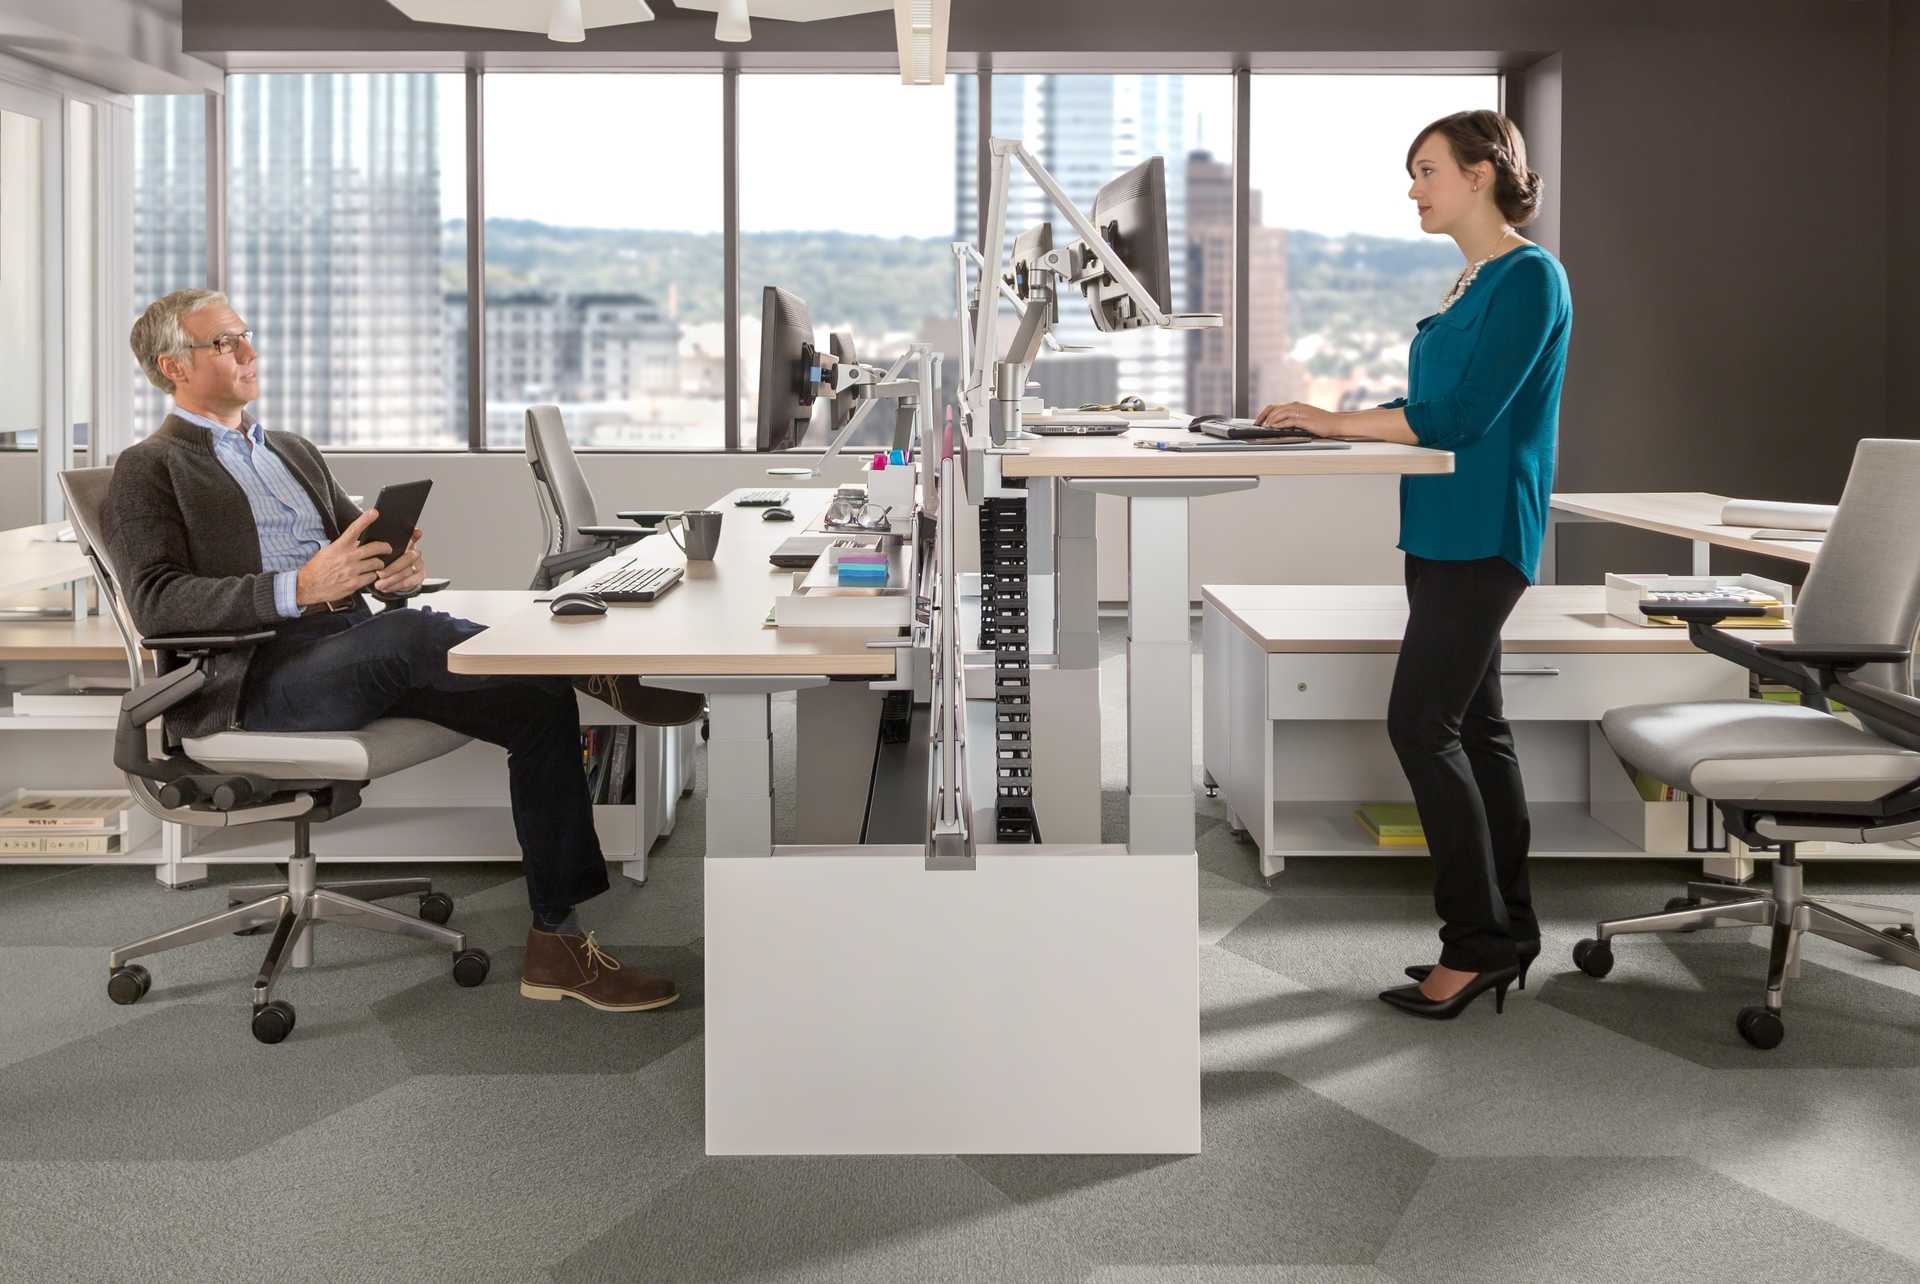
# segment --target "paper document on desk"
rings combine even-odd
[[[1824,531],[1829,529],[1837,506],[1791,502],[1729,499],[1723,507],[1721,522],[1726,525],[1777,528],[1799,531]]]
[[[73,526],[66,526],[51,534],[36,533],[30,537],[30,542],[63,543],[77,543],[77,538]]]

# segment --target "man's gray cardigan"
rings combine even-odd
[[[101,519],[102,529],[125,602],[143,636],[249,632],[283,625],[274,600],[274,575],[263,572],[257,530],[246,494],[214,453],[212,430],[171,414],[154,433],[118,456]],[[212,655],[207,684],[195,698],[167,716],[168,731],[176,736],[200,736],[234,728],[252,647]],[[265,443],[286,465],[313,501],[330,540],[361,514],[332,476],[319,450],[299,435],[266,430]]]

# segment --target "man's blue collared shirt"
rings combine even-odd
[[[320,515],[308,493],[276,453],[266,448],[263,429],[256,420],[238,430],[174,406],[178,417],[211,430],[215,455],[241,487],[248,500],[258,533],[262,571],[274,574],[275,607],[282,618],[297,618],[302,612],[296,601],[297,571],[328,542]]]

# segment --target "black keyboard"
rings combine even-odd
[[[1245,441],[1260,441],[1313,439],[1314,435],[1303,428],[1262,426],[1252,419],[1217,416],[1202,416],[1190,422],[1189,431],[1198,431],[1210,436],[1226,440]]]
[[[685,568],[678,566],[628,566],[594,583],[575,586],[568,590],[591,592],[610,602],[649,602],[668,591],[681,580]]]
[[[786,505],[790,497],[790,491],[775,489],[762,489],[744,492],[734,500],[734,507],[773,507]]]

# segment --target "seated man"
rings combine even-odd
[[[264,429],[244,408],[257,397],[257,355],[245,324],[217,292],[184,289],[153,302],[132,328],[131,347],[149,381],[173,397],[174,411],[150,436],[119,455],[102,516],[103,535],[123,576],[126,601],[140,629],[150,635],[276,630],[274,641],[216,658],[204,690],[167,718],[170,733],[191,737],[223,730],[320,731],[356,729],[386,715],[422,719],[507,748],[512,808],[532,910],[520,992],[537,999],[574,998],[607,1012],[662,1008],[678,998],[673,981],[625,970],[579,927],[573,907],[609,887],[582,767],[578,707],[566,678],[455,675],[446,667],[447,652],[483,626],[424,608],[371,613],[360,594],[368,588],[404,593],[425,579],[419,529],[396,560],[387,544],[357,542],[376,514],[357,510],[334,479],[318,449],[300,436]],[[647,721],[684,722],[699,714],[699,698],[644,688]]]

